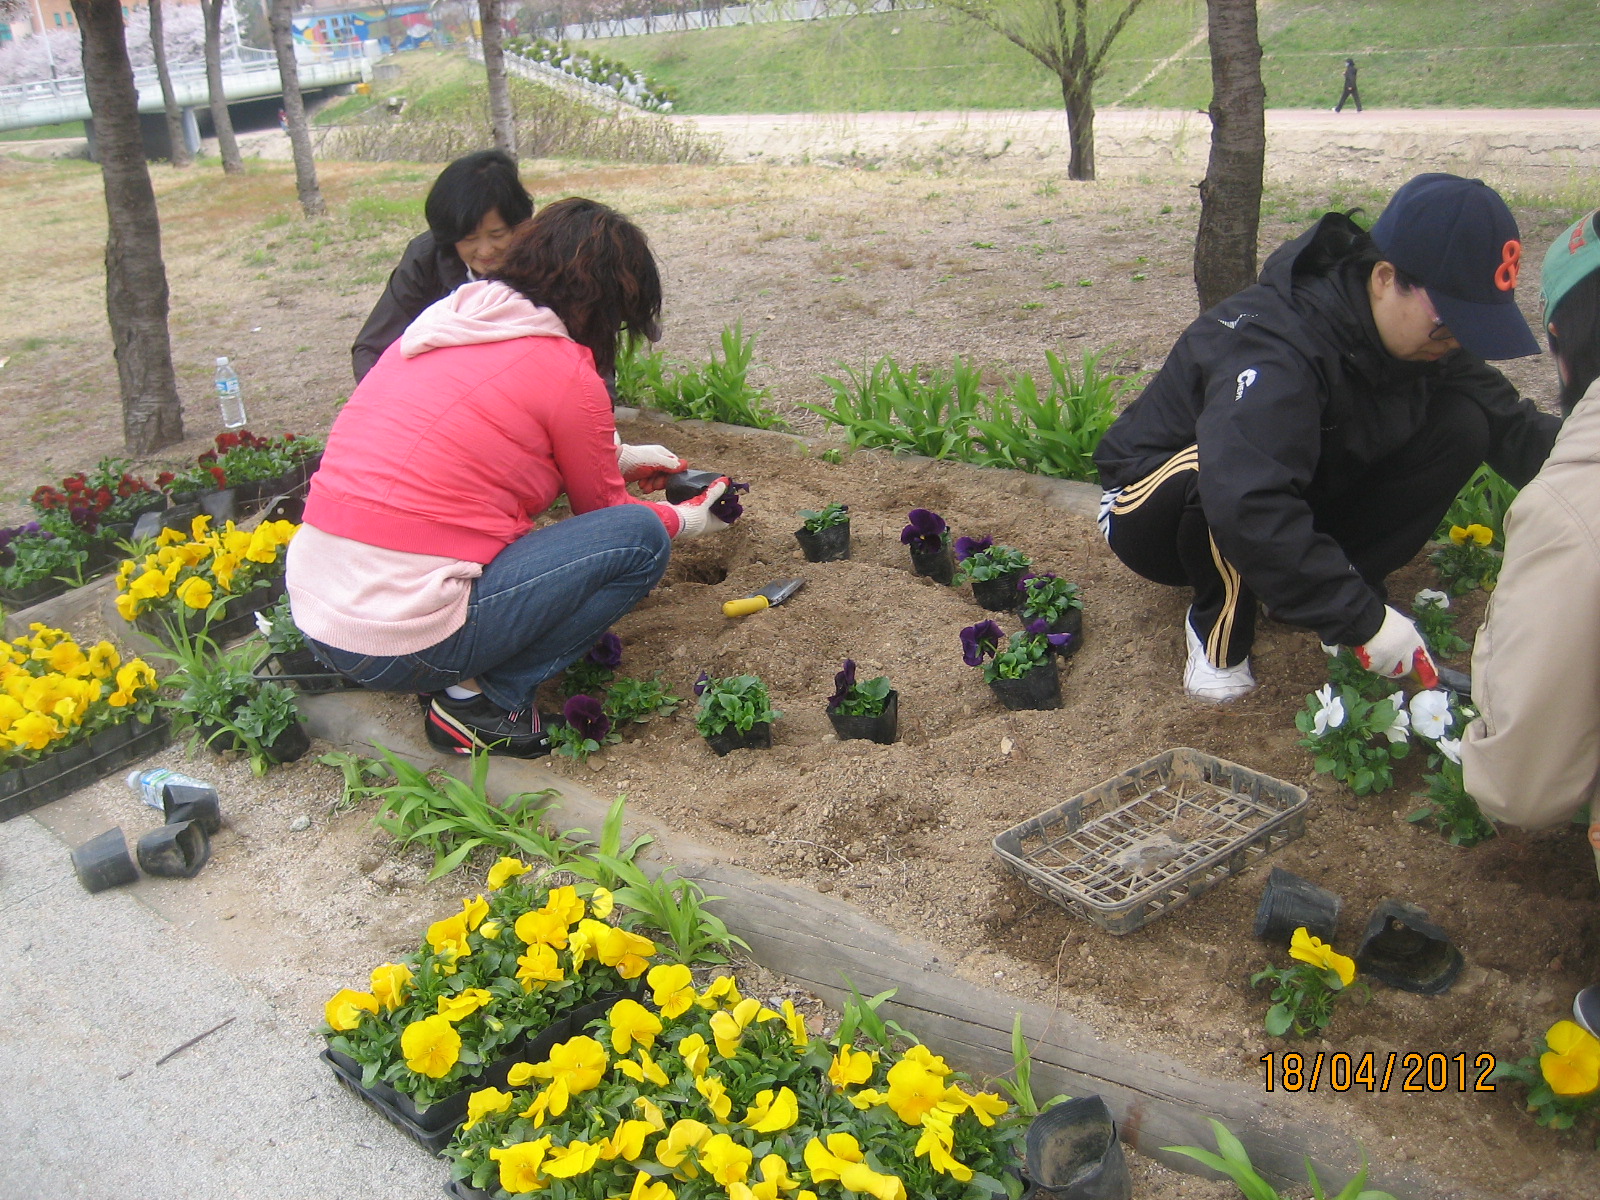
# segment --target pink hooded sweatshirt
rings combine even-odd
[[[426,309],[368,373],[334,421],[322,465],[313,479],[302,529],[289,548],[287,582],[296,624],[311,638],[350,652],[389,656],[418,652],[443,640],[464,625],[472,581],[500,550],[527,532],[563,491],[575,515],[626,503],[645,503],[657,512],[670,537],[680,532],[679,516],[670,506],[638,499],[626,491],[617,466],[611,402],[587,349],[570,340],[560,319],[500,282],[481,281],[468,284]]]

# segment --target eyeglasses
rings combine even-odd
[[[1419,289],[1423,297],[1425,311],[1431,319],[1433,326],[1428,335],[1429,341],[1444,342],[1457,340],[1454,335],[1444,323],[1443,319],[1438,316],[1431,299],[1427,294],[1425,290]]]

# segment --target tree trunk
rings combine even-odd
[[[1092,84],[1080,86],[1063,78],[1061,82],[1064,105],[1068,119],[1070,152],[1069,179],[1091,181],[1095,179],[1095,156],[1094,133],[1095,108],[1092,93]]]
[[[107,205],[107,310],[119,380],[126,451],[137,458],[184,439],[182,411],[176,387],[168,326],[168,287],[162,258],[159,216],[145,158],[138,113],[138,93],[126,47],[122,7],[116,0],[71,0],[81,30],[84,77],[94,125]]]
[[[150,39],[162,95],[170,146],[169,162],[175,168],[186,168],[192,166],[193,160],[184,135],[182,111],[177,103],[168,67],[164,42],[164,30],[161,0],[149,0]]]
[[[1213,127],[1207,174],[1200,186],[1201,210],[1195,246],[1194,275],[1201,312],[1256,282],[1256,260],[1265,153],[1264,102],[1256,0],[1208,0],[1208,22],[1214,96],[1209,111]]]
[[[205,59],[209,98],[209,106],[224,171],[229,174],[242,173],[244,168],[228,111],[221,65],[221,19],[223,7],[230,0],[200,0],[203,15]]]
[[[296,173],[298,195],[305,217],[312,218],[326,216],[326,207],[319,186],[302,94],[300,90],[291,23],[293,0],[272,0],[268,14],[283,92],[283,105]]]
[[[495,148],[517,159],[515,120],[505,68],[498,0],[478,0],[491,118]]]

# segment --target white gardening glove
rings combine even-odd
[[[1398,678],[1414,670],[1423,686],[1430,689],[1438,686],[1437,669],[1424,640],[1413,622],[1402,613],[1386,605],[1383,623],[1377,633],[1364,644],[1353,648],[1354,656],[1363,667],[1382,677]]]
[[[719,478],[702,493],[684,502],[669,506],[678,514],[681,523],[678,537],[693,537],[705,532],[715,532],[728,528],[728,523],[717,518],[710,510],[731,484],[729,478],[725,476]]]
[[[645,493],[664,489],[667,476],[686,469],[688,464],[671,451],[660,445],[629,445],[618,442],[617,447],[618,468],[625,483],[636,483]]]

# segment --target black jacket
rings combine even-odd
[[[410,241],[400,262],[391,274],[383,294],[372,311],[352,347],[352,360],[355,379],[359,382],[387,349],[425,308],[448,295],[468,280],[468,271],[452,244],[438,245],[431,232],[425,232]]]
[[[1132,485],[1189,445],[1198,445],[1200,503],[1218,547],[1262,602],[1287,621],[1317,630],[1325,641],[1357,644],[1382,622],[1382,602],[1357,573],[1335,539],[1314,529],[1309,495],[1339,493],[1338,483],[1399,449],[1420,430],[1437,389],[1457,390],[1484,410],[1491,432],[1489,464],[1518,487],[1530,480],[1544,462],[1561,422],[1537,410],[1498,371],[1461,349],[1436,364],[1397,360],[1384,349],[1373,321],[1363,272],[1350,268],[1319,276],[1295,269],[1320,238],[1343,244],[1356,228],[1343,214],[1328,213],[1317,225],[1272,254],[1256,284],[1204,313],[1180,337],[1159,373],[1107,432],[1094,456],[1104,488]]]

